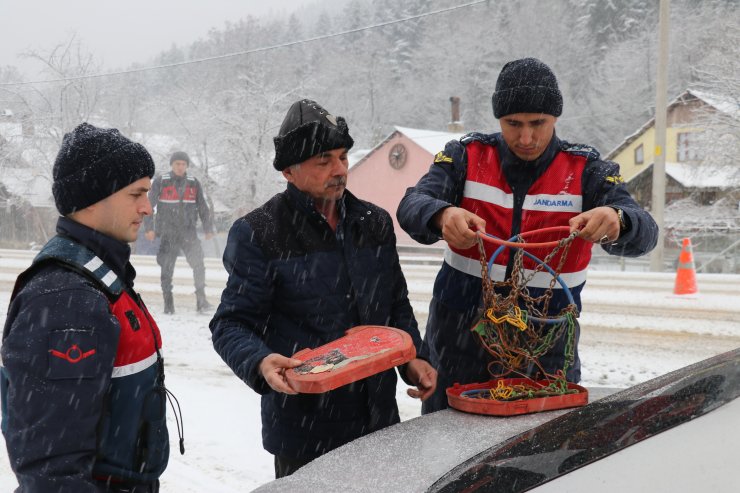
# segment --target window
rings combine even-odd
[[[696,160],[697,158],[697,153],[695,148],[692,148],[691,143],[690,133],[686,132],[679,132],[677,135],[677,161],[682,162]]]
[[[644,157],[643,144],[641,144],[635,148],[634,153],[634,163],[637,165],[644,164]]]

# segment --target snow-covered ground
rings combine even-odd
[[[180,401],[184,420],[186,455],[180,456],[176,447],[176,429],[172,413],[169,413],[172,450],[169,466],[162,479],[162,490],[166,492],[189,493],[217,492],[223,493],[248,491],[273,479],[272,457],[261,448],[259,396],[236,378],[212,348],[208,326],[210,316],[195,313],[192,297],[180,296],[177,301],[177,314],[170,316],[163,316],[160,296],[149,294],[144,297],[162,330],[165,347],[167,385]],[[584,313],[581,318],[582,330],[580,349],[583,366],[583,384],[590,386],[626,387],[708,357],[740,346],[740,316],[730,320],[718,320],[708,315],[706,322],[684,321],[666,315],[646,321],[651,307],[662,313],[688,305],[711,312],[732,306],[740,314],[740,291],[737,287],[738,276],[733,276],[727,290],[678,299],[661,290],[621,289],[616,297],[614,289],[587,286],[584,292]],[[405,395],[406,386],[400,382],[397,392],[402,420],[419,416],[420,404]],[[0,491],[11,491],[17,484],[9,467],[4,441],[0,446]],[[624,307],[616,321],[613,315],[587,310],[586,304],[596,304],[602,296]],[[10,289],[0,290],[0,325],[4,322]],[[426,318],[426,303],[414,302],[420,320]],[[431,285],[414,287],[413,291],[431,293]],[[624,281],[626,273],[615,273],[614,285]],[[182,286],[182,293],[190,289]]]

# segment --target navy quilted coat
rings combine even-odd
[[[421,340],[408,298],[407,286],[399,265],[392,220],[386,211],[345,192],[343,203],[344,216],[336,234],[313,206],[310,198],[289,183],[288,189],[233,223],[223,258],[229,277],[218,309],[210,325],[215,349],[236,374],[262,397],[263,445],[269,453],[297,459],[311,459],[354,439],[400,421],[395,396],[396,374],[390,370],[323,394],[288,395],[272,391],[258,371],[260,361],[271,352],[289,356],[304,348],[314,348],[343,336],[346,330],[356,325],[386,325],[408,331],[419,352]]]

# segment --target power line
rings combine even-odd
[[[65,82],[97,78],[117,76],[170,68],[225,59],[278,49],[352,34],[418,19],[478,5],[490,0],[478,0],[472,2],[393,20],[376,24],[310,38],[242,51],[198,59],[155,66],[130,69],[121,71],[44,80],[0,83],[0,87],[4,87]]]

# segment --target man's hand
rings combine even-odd
[[[145,238],[149,241],[154,241],[155,237],[155,231],[151,230],[153,231],[149,231],[145,232]]]
[[[475,245],[477,237],[476,231],[485,232],[486,221],[473,213],[458,207],[448,207],[435,214],[433,220],[442,233],[443,238],[449,245],[458,249],[466,249]]]
[[[436,388],[437,382],[437,371],[425,360],[417,358],[410,361],[406,367],[406,377],[417,386],[417,389],[408,388],[407,393],[411,398],[419,398],[423,401],[430,397]]]
[[[574,217],[569,220],[570,232],[578,232],[578,236],[588,241],[595,243],[610,243],[616,241],[620,234],[620,228],[619,217],[617,213],[613,208],[606,206],[601,206],[582,213]]]
[[[296,367],[302,364],[301,360],[286,357],[276,353],[273,353],[263,358],[259,365],[259,372],[274,391],[294,395],[299,393],[291,388],[285,376],[286,370]]]

